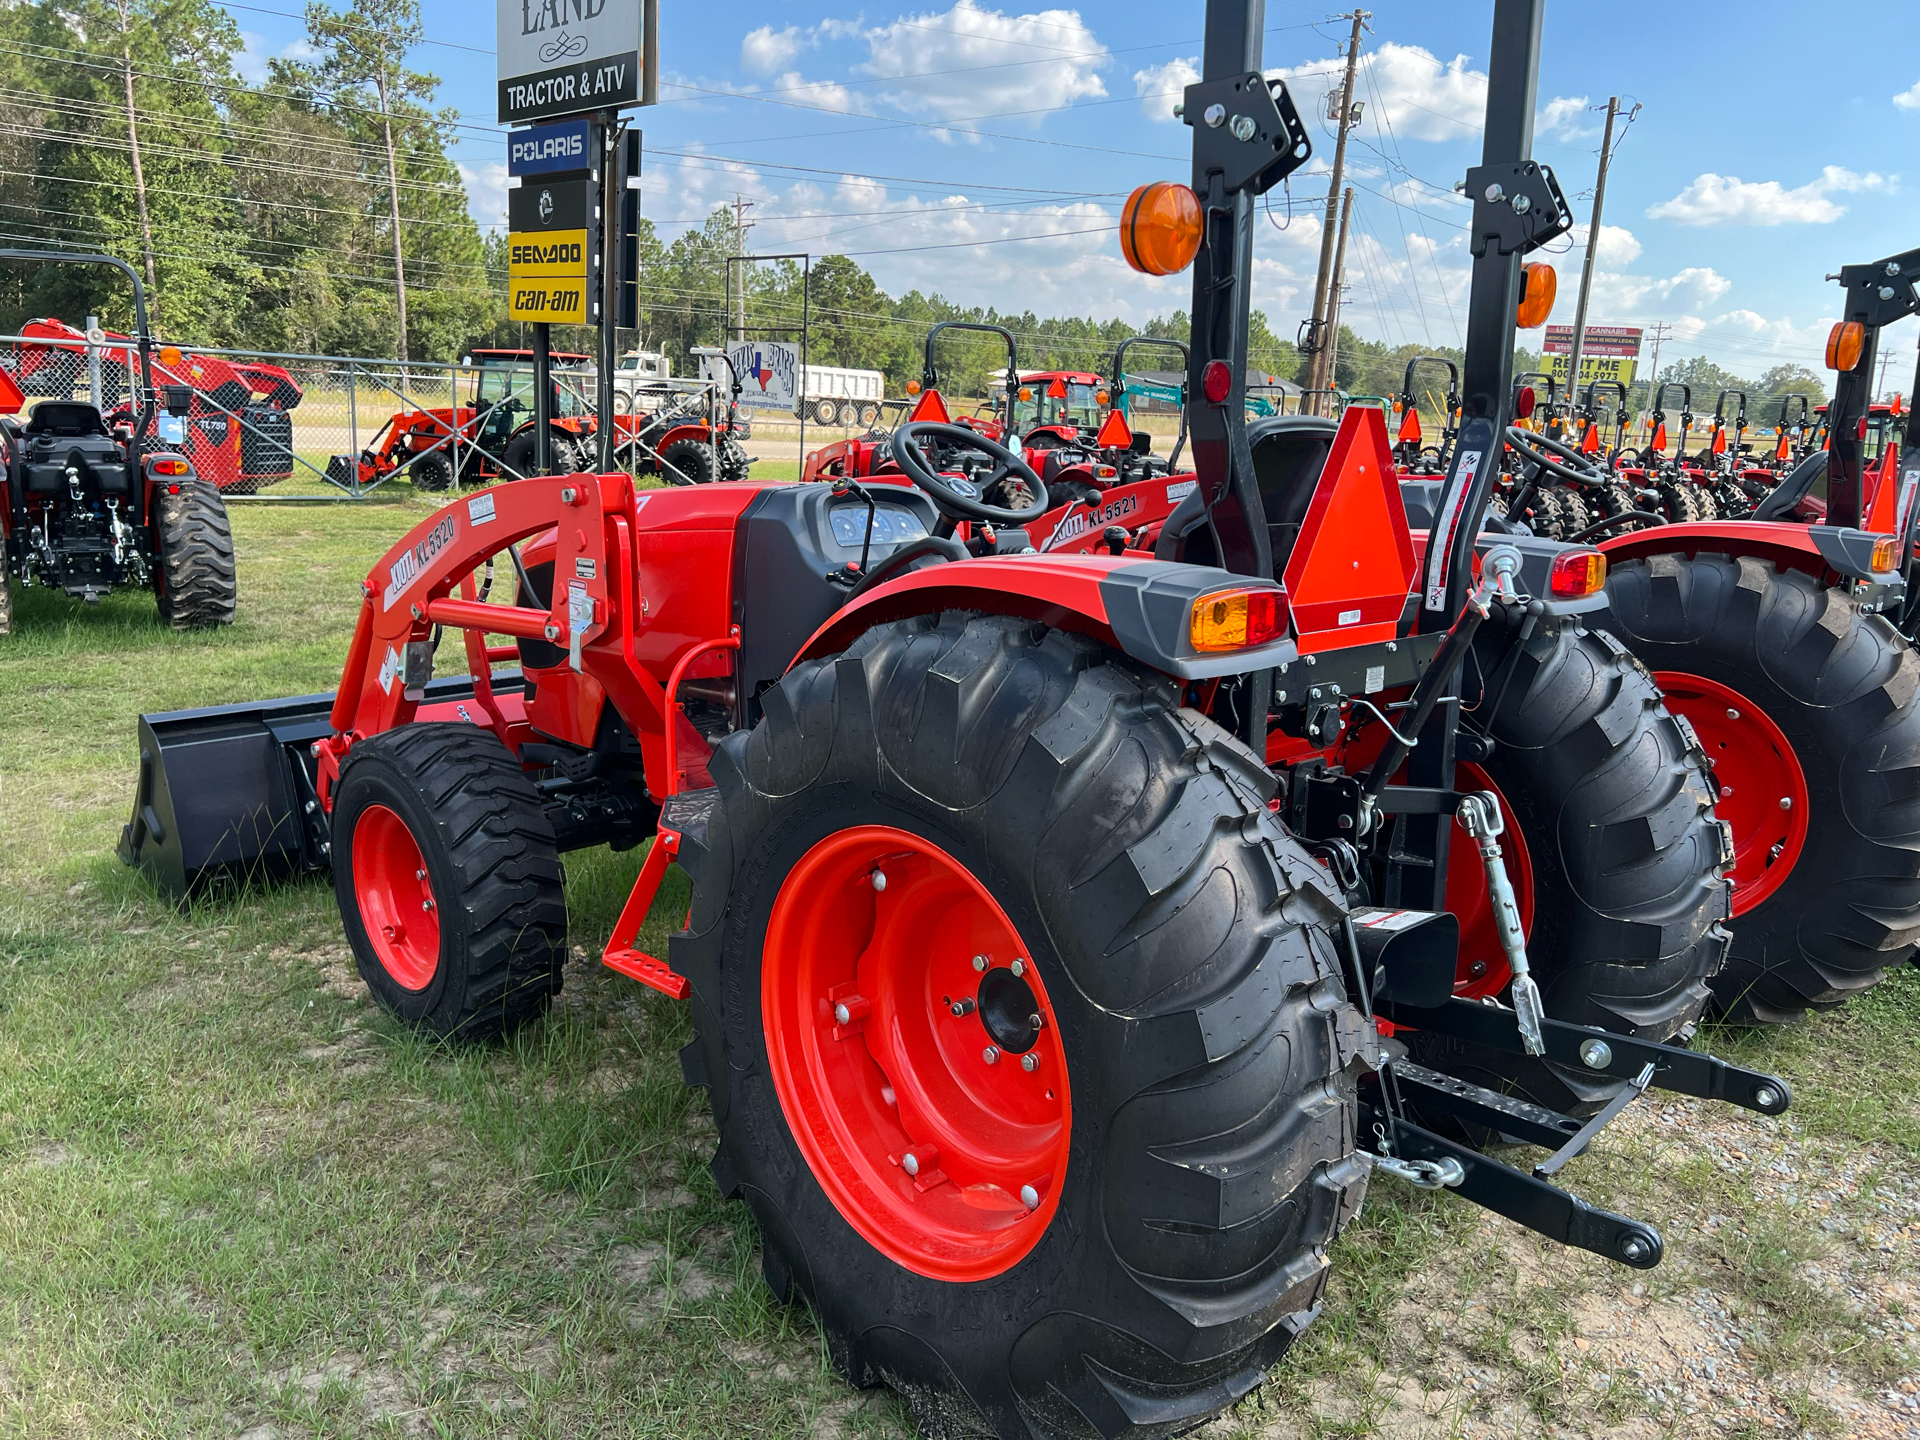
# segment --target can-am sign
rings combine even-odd
[[[636,104],[640,97],[644,0],[498,0],[497,57],[500,123],[512,123]]]

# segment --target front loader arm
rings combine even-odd
[[[442,508],[416,526],[374,566],[362,584],[363,602],[331,717],[334,736],[320,743],[322,803],[331,809],[331,787],[343,757],[356,740],[412,721],[432,666],[434,629],[447,627],[547,641],[567,647],[575,669],[584,668],[583,648],[599,640],[613,621],[608,556],[622,547],[608,533],[622,519],[630,526],[634,508],[631,480],[616,476],[536,477],[482,491]],[[550,529],[555,532],[555,577],[548,609],[496,605],[454,596],[454,587],[507,547]]]

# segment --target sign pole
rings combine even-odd
[[[617,354],[618,287],[620,266],[622,187],[620,149],[625,125],[614,112],[607,112],[595,127],[601,146],[600,230],[601,276],[598,383],[596,401],[598,441],[598,469],[604,473],[614,469],[614,370]]]
[[[533,327],[533,381],[535,393],[535,430],[534,468],[537,474],[550,474],[552,469],[551,436],[552,406],[550,326],[547,322],[534,322]]]

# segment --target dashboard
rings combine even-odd
[[[920,515],[902,506],[878,504],[873,514],[871,541],[875,547],[903,544],[926,538],[929,532]],[[834,505],[828,515],[833,539],[838,545],[857,551],[867,542],[867,507],[863,501]]]

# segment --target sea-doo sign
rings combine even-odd
[[[640,102],[642,90],[644,0],[497,0],[498,118],[501,123],[521,123],[547,117],[626,107]]]

